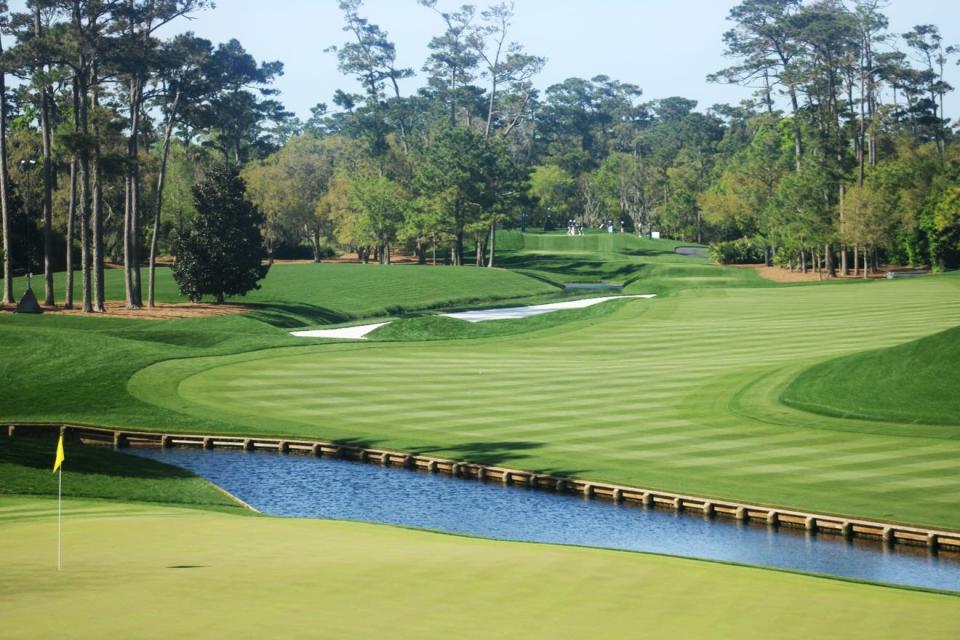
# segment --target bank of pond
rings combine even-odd
[[[578,545],[649,552],[786,569],[896,585],[960,591],[960,553],[949,549],[935,552],[925,548],[898,545],[895,549],[878,541],[854,539],[786,527],[774,528],[758,522],[716,521],[703,515],[602,501],[578,499],[569,495],[525,489],[492,482],[468,482],[447,476],[365,464],[327,457],[281,455],[264,451],[206,451],[195,449],[143,449],[128,449],[132,454],[183,467],[209,480],[263,513],[280,516],[366,521],[508,540]]]

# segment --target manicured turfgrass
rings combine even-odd
[[[261,284],[261,289],[227,301],[255,306],[255,318],[282,327],[345,322],[353,319],[459,305],[472,304],[557,293],[557,286],[502,269],[454,268],[400,265],[320,264],[275,264]],[[170,303],[187,302],[179,293],[169,269],[159,268],[157,278],[157,301]],[[118,268],[105,271],[105,293],[108,300],[124,300],[123,271]],[[55,285],[58,303],[62,302],[65,273],[59,273]],[[14,290],[19,297],[26,285],[25,278],[17,278]],[[34,278],[35,291],[42,297],[42,280]],[[79,284],[75,284],[76,301],[80,299]]]
[[[63,494],[65,498],[100,498],[130,501],[174,503],[238,509],[242,507],[201,478],[186,470],[149,460],[143,460],[104,449],[85,447],[67,441],[65,447],[66,459],[63,465],[64,475]],[[51,472],[57,441],[22,437],[9,438],[4,434],[0,439],[0,494],[43,495],[57,495],[58,477]]]
[[[0,548],[4,549],[0,598],[4,638],[80,637],[487,638],[687,638],[832,637],[953,639],[960,624],[960,599],[951,595],[896,589],[751,568],[632,553],[481,540],[365,524],[269,518],[247,518],[182,509],[69,502],[64,517],[64,571],[55,571],[55,502],[0,498]]]
[[[679,255],[674,251],[678,247],[698,245],[667,240],[652,240],[628,234],[589,233],[583,236],[568,237],[563,233],[538,234],[510,231],[502,233],[498,264],[559,285],[569,282],[610,282],[624,285],[624,293],[652,293],[663,296],[691,288],[771,287],[776,285],[763,279],[753,270],[712,265],[703,258]]]
[[[817,365],[800,374],[784,391],[781,399],[791,406],[828,415],[905,422],[915,422],[956,426],[960,420],[960,326],[904,345],[839,358]]]
[[[203,420],[225,423],[221,430],[350,440],[414,451],[430,451],[468,460],[784,506],[960,529],[960,514],[952,508],[960,499],[960,425],[951,427],[845,420],[798,411],[779,403],[780,392],[793,376],[814,363],[840,355],[898,344],[960,324],[960,277],[942,276],[920,280],[778,289],[723,289],[681,292],[667,299],[630,301],[595,322],[559,326],[520,336],[460,341],[334,345],[162,363],[136,373],[128,388],[138,399]]]
[[[66,421],[167,431],[244,433],[340,439],[550,472],[771,504],[948,527],[960,528],[960,514],[950,507],[960,501],[960,428],[840,419],[791,409],[778,401],[783,390],[800,371],[834,357],[901,344],[960,324],[960,277],[949,275],[914,280],[824,286],[752,287],[753,272],[715,267],[693,258],[628,257],[638,269],[628,291],[660,286],[665,298],[620,302],[613,308],[469,328],[430,318],[402,322],[382,335],[388,342],[325,344],[293,338],[256,315],[156,323],[104,319],[0,317],[0,372],[5,382],[0,418],[7,421]],[[298,285],[320,305],[324,294],[309,289],[312,277],[346,275],[339,294],[328,297],[357,315],[378,313],[406,298],[417,309],[473,295],[453,290],[462,273],[499,273],[553,291],[549,285],[515,274],[486,270],[403,267],[386,268],[386,278],[451,278],[434,292],[413,284],[406,294],[395,279],[391,287],[367,291],[356,284],[380,267],[356,267],[357,272],[306,266],[307,279],[287,281],[282,299],[295,298]],[[555,235],[543,240],[566,252],[592,240]],[[625,247],[599,248],[595,262],[620,261]],[[410,343],[434,329],[448,339]],[[597,235],[595,242],[634,242],[635,238]],[[505,294],[488,281],[487,295]],[[574,271],[550,276],[568,279]]]

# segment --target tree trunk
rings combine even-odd
[[[458,229],[456,235],[453,259],[454,266],[461,266],[463,262],[463,233],[462,229]]]
[[[496,221],[492,221],[490,227],[490,232],[488,244],[488,256],[487,267],[492,269],[495,265],[496,237],[496,228],[497,226]]]
[[[140,260],[140,213],[139,209],[140,191],[139,152],[139,133],[142,87],[140,79],[133,75],[129,82],[129,123],[130,131],[127,143],[128,163],[128,172],[126,179],[124,230],[124,259],[126,294],[126,305],[128,309],[138,309],[142,307]]]
[[[841,244],[840,251],[841,265],[840,269],[841,271],[841,275],[845,277],[849,275],[848,256],[848,252],[847,248],[845,244]]]
[[[177,110],[181,94],[178,89],[173,100],[164,130],[155,202],[154,222],[151,237],[148,277],[148,307],[153,308],[155,304],[155,278],[159,228],[161,219],[165,181],[165,173],[168,161],[170,144]]]
[[[89,108],[88,99],[90,82],[89,63],[82,50],[78,57],[72,89],[74,117],[73,123],[75,132],[81,140],[82,144],[79,155],[80,184],[79,203],[79,216],[81,248],[82,296],[82,310],[86,313],[93,312],[91,280],[91,250],[90,161],[88,141],[89,129]],[[74,0],[72,11],[72,29],[81,35],[83,31],[81,5],[80,0]]]
[[[54,280],[52,216],[52,201],[53,179],[50,110],[50,101],[48,88],[45,83],[40,87],[39,123],[41,131],[43,191],[42,212],[44,247],[44,305],[51,306],[55,305],[54,288]],[[43,37],[40,12],[40,7],[35,7],[33,12],[34,26],[34,36],[38,41]],[[45,73],[45,65],[40,65],[40,72]]]
[[[856,244],[853,249],[853,276],[856,277],[859,273],[859,248]]]
[[[69,200],[67,214],[66,245],[66,275],[64,309],[73,309],[73,295],[74,279],[73,254],[74,222],[76,214],[77,194],[77,161],[75,157],[70,161],[70,183]]]
[[[2,217],[3,284],[2,289],[2,304],[13,304],[15,300],[13,290],[13,278],[9,199],[8,187],[9,183],[7,168],[7,150],[6,137],[7,123],[5,70],[0,69],[0,217]],[[2,42],[0,42],[0,56],[3,52]]]
[[[92,106],[95,113],[93,120],[93,132],[92,149],[93,153],[91,173],[92,181],[92,210],[91,214],[93,233],[93,279],[94,289],[93,310],[101,313],[105,311],[104,254],[102,183],[101,169],[100,165],[101,159],[100,145],[101,133],[96,113],[99,109],[99,94],[97,73],[95,70],[91,78],[92,90]]]
[[[800,254],[800,264],[801,272],[805,274],[807,273],[807,269],[806,260],[805,250],[801,249]]]
[[[795,167],[797,171],[801,171],[802,147],[802,137],[801,126],[799,120],[799,105],[796,90],[791,86],[789,91],[791,102],[793,117],[794,140],[795,152]]]
[[[830,243],[827,243],[824,248],[825,264],[825,268],[827,273],[827,277],[831,279],[835,277],[836,273],[835,274],[834,257],[832,251],[832,247]]]
[[[321,230],[319,224],[313,226],[312,240],[314,264],[321,263],[320,244],[320,240]]]

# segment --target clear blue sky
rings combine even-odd
[[[737,0],[515,0],[516,16],[512,37],[534,54],[546,57],[549,62],[536,83],[541,89],[572,76],[588,78],[601,73],[642,87],[646,100],[678,95],[698,100],[702,108],[721,102],[736,103],[750,95],[749,89],[708,84],[704,76],[729,64],[723,57],[722,33],[729,28],[726,16]],[[285,75],[277,83],[283,103],[303,119],[308,116],[311,105],[329,101],[337,87],[352,90],[357,88],[337,73],[335,55],[323,50],[346,39],[336,0],[216,0],[216,9],[197,14],[195,20],[176,23],[177,31],[191,30],[217,43],[235,37],[259,60],[279,60],[285,63]],[[420,70],[427,55],[427,41],[442,30],[440,18],[413,0],[366,0],[363,14],[387,31],[397,46],[400,65],[414,68],[419,74],[401,86],[405,94],[413,93],[423,80]],[[960,43],[960,0],[891,0],[885,12],[891,19],[891,30],[900,34],[916,24],[933,23],[939,25],[946,44]],[[959,89],[949,97],[945,110],[949,117],[960,119],[960,67],[950,65],[948,81]],[[452,10],[464,1],[439,0],[441,8]],[[11,7],[22,5],[22,0],[12,0]],[[480,8],[489,3],[475,2]]]

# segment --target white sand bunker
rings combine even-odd
[[[361,325],[331,329],[324,329],[292,332],[293,336],[301,337],[350,339],[355,340],[366,339],[367,335],[378,328],[388,324],[391,322],[384,322],[375,324]]]
[[[519,307],[479,310],[439,315],[474,323],[494,320],[519,319],[562,310],[586,308],[610,300],[639,298],[648,299],[657,297],[651,293],[641,295],[615,296],[602,297],[539,305]],[[387,322],[330,329],[322,329],[291,332],[292,336],[312,338],[327,338],[357,340],[362,340],[374,330],[391,323]]]
[[[555,303],[531,306],[479,310],[440,315],[470,322],[478,322],[511,319],[519,319],[543,314],[562,310],[586,308],[610,300],[638,298],[648,299],[657,297],[651,293],[642,295],[612,296],[577,300]]]

